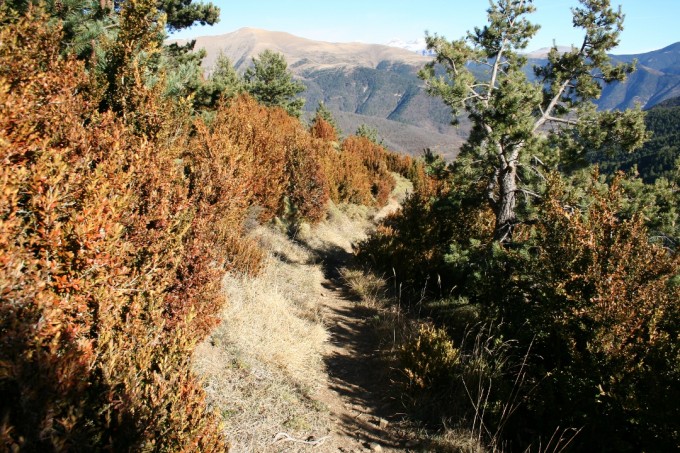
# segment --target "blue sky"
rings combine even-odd
[[[197,27],[174,34],[172,38],[186,38],[227,33],[243,27],[251,27],[284,32],[311,39],[334,42],[349,42],[353,41],[384,44],[394,39],[409,41],[421,38],[425,30],[445,36],[449,39],[459,38],[468,30],[485,23],[488,0],[345,0],[341,1],[319,0],[213,0],[221,9],[221,22],[213,27]],[[620,4],[626,16],[625,27],[616,54],[640,53],[661,48],[680,40],[680,0],[612,0],[613,5]],[[535,0],[536,11],[531,20],[543,26],[527,50],[534,50],[552,45],[554,39],[559,45],[579,44],[583,35],[572,28],[570,7],[578,5],[578,0]]]

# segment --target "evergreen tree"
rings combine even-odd
[[[194,93],[194,107],[197,109],[207,109],[211,110],[216,108],[220,99],[228,99],[234,97],[243,90],[243,81],[237,73],[228,57],[220,52],[213,66],[210,70],[207,79],[203,80],[199,73],[197,77],[198,85]],[[200,71],[200,61],[196,68]]]
[[[158,0],[158,9],[166,13],[166,26],[170,32],[188,28],[196,24],[205,25],[213,25],[219,21],[220,9],[211,3],[197,3],[192,0]]]
[[[360,124],[356,131],[355,135],[360,137],[364,137],[377,144],[382,146],[383,142],[382,139],[379,139],[378,130],[366,124]]]
[[[332,113],[325,105],[323,101],[320,101],[315,113],[316,113],[316,117],[319,117],[325,121],[333,127],[337,132],[339,128],[335,119]]]
[[[254,65],[247,70],[244,76],[246,84],[246,90],[260,102],[267,106],[277,106],[283,108],[292,116],[299,117],[305,100],[296,96],[305,91],[305,86],[300,82],[293,80],[292,75],[287,68],[287,64],[283,55],[269,50],[265,50],[252,60]]]
[[[525,18],[535,10],[532,0],[494,0],[488,11],[488,25],[475,29],[462,39],[450,42],[435,34],[426,36],[427,48],[435,53],[436,59],[422,70],[420,76],[426,81],[429,94],[441,97],[452,109],[455,118],[462,109],[472,121],[473,129],[469,140],[459,156],[459,165],[471,164],[478,178],[486,181],[484,195],[495,215],[495,240],[501,242],[511,241],[514,226],[522,219],[518,215],[518,194],[524,194],[525,206],[537,194],[537,188],[519,182],[537,180],[536,176],[546,167],[576,161],[589,149],[631,150],[640,146],[646,138],[642,112],[638,110],[622,112],[597,112],[590,101],[600,95],[603,84],[623,80],[635,67],[630,64],[612,65],[607,53],[617,45],[624,17],[620,10],[613,10],[609,0],[580,0],[581,7],[573,9],[573,25],[584,30],[582,45],[562,54],[553,46],[545,66],[535,68],[536,80],[531,82],[522,70],[528,60],[519,53],[539,29]],[[557,134],[543,133],[549,123],[556,126]],[[488,68],[483,77],[475,76],[478,68]],[[444,67],[445,75],[435,70],[438,64]]]
[[[52,25],[58,25],[62,31],[61,44],[63,54],[75,54],[79,59],[84,60],[102,89],[101,109],[122,110],[128,96],[123,85],[129,85],[140,74],[140,81],[150,87],[162,81],[165,96],[181,99],[194,94],[203,86],[200,63],[206,52],[193,52],[194,41],[182,46],[175,44],[168,46],[162,45],[168,33],[189,27],[197,23],[211,25],[219,21],[219,8],[210,3],[197,3],[192,0],[49,0],[41,2],[34,0],[10,0],[0,3],[0,13],[4,13],[3,22],[9,23],[26,13],[32,5],[46,11]],[[137,73],[133,78],[132,73],[122,76],[122,72],[131,70],[130,63],[138,67]],[[200,100],[206,96],[198,96]]]

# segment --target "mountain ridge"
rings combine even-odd
[[[343,121],[345,135],[353,133],[352,128],[362,123],[372,124],[375,117],[392,132],[385,133],[385,141],[398,151],[416,154],[429,147],[450,149],[451,143],[457,143],[467,134],[464,127],[457,129],[450,125],[450,109],[439,99],[426,95],[424,83],[417,76],[418,70],[433,58],[401,47],[356,42],[338,43],[311,40],[287,33],[245,27],[230,33],[196,38],[195,49],[205,48],[207,55],[202,65],[208,71],[222,51],[232,62],[237,71],[242,72],[251,64],[252,58],[267,49],[282,53],[295,77],[305,84],[306,112],[312,112],[321,101],[334,113],[345,112],[350,120]],[[633,107],[638,103],[644,108],[649,108],[667,99],[680,95],[680,41],[658,50],[639,54],[611,56],[614,62],[638,61],[638,70],[629,76],[627,81],[606,86],[597,104],[600,109],[624,109]],[[399,123],[423,129],[417,136],[424,137],[430,134],[429,139],[405,140],[405,133],[399,130]],[[527,54],[530,64],[543,64],[548,49],[539,49]],[[190,40],[175,40],[184,44]],[[568,47],[557,48],[568,51]]]
[[[230,59],[237,70],[242,71],[250,62],[250,58],[267,49],[284,54],[290,67],[300,70],[314,64],[329,68],[364,66],[376,68],[382,61],[391,61],[417,65],[426,63],[430,59],[418,55],[405,49],[379,44],[369,44],[357,42],[338,43],[313,40],[296,36],[286,32],[271,31],[248,27],[244,27],[233,32],[220,35],[196,37],[195,49],[206,48],[207,54],[204,64],[207,68],[215,61],[218,51],[222,50]],[[176,42],[185,43],[190,40],[177,40]]]

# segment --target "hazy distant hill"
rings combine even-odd
[[[393,149],[418,155],[425,146],[448,150],[462,141],[468,133],[464,123],[458,130],[450,125],[450,110],[439,100],[425,95],[423,82],[417,78],[417,71],[431,58],[403,48],[363,43],[332,43],[309,40],[286,33],[244,28],[228,34],[197,38],[196,49],[205,48],[208,53],[203,65],[209,70],[219,52],[226,54],[239,71],[244,71],[254,57],[267,48],[284,54],[292,71],[306,86],[306,109],[313,112],[321,100],[334,112],[343,112],[341,125],[345,134],[353,133],[359,123],[367,123],[378,127],[387,142]],[[617,61],[639,60],[638,70],[624,83],[606,87],[598,104],[602,108],[626,109],[640,102],[646,109],[680,93],[680,42],[660,50],[638,55],[614,56]],[[549,49],[540,49],[529,54],[530,64],[541,64]]]
[[[627,62],[637,59],[638,63],[638,70],[632,74],[625,83],[613,85],[605,88],[599,107],[609,109],[626,109],[634,106],[636,102],[640,102],[644,108],[649,108],[669,98],[680,96],[680,42],[655,51],[636,55],[628,55],[614,56],[614,60]]]
[[[641,54],[625,55],[612,55],[613,62],[630,62],[637,60],[637,70],[629,76],[627,81],[623,83],[615,83],[605,87],[601,97],[597,102],[600,109],[617,109],[621,110],[634,107],[636,103],[640,103],[643,108],[650,108],[666,99],[680,95],[680,42],[661,49]],[[529,63],[539,65],[545,62],[545,57],[549,49],[541,49],[526,55],[530,58]]]

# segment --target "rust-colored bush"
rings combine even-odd
[[[407,155],[403,155],[393,152],[388,152],[386,156],[386,161],[387,167],[389,171],[397,173],[404,177],[408,178],[416,161],[412,157]]]
[[[324,147],[324,141],[313,139],[306,131],[298,130],[294,136],[289,150],[286,169],[289,176],[289,185],[287,191],[288,197],[298,216],[316,222],[324,218],[329,198],[329,191],[328,182],[322,166],[321,158]]]
[[[330,197],[336,202],[347,202],[368,205],[384,205],[396,184],[389,171],[387,161],[390,153],[383,148],[364,137],[351,136],[343,141],[341,151],[336,151],[330,148],[326,151],[325,156],[324,168],[329,181]]]
[[[216,422],[206,410],[202,390],[188,370],[188,359],[207,315],[197,322],[194,308],[201,306],[196,296],[185,290],[173,296],[185,302],[181,315],[173,312],[172,294],[180,285],[179,265],[192,261],[183,232],[190,231],[195,210],[191,208],[182,168],[176,165],[174,151],[135,133],[111,114],[97,114],[98,100],[87,97],[89,81],[80,63],[59,57],[59,31],[46,26],[44,17],[32,15],[0,30],[0,179],[2,186],[0,193],[0,405],[0,441],[3,447],[45,451],[80,449],[127,449],[186,450],[225,448]]]
[[[286,202],[290,203],[298,216],[315,222],[323,217],[328,198],[328,184],[320,162],[324,141],[314,140],[297,119],[290,116],[282,109],[264,107],[247,95],[242,95],[227,106],[223,106],[213,123],[217,136],[227,141],[242,154],[238,161],[245,166],[239,173],[241,180],[247,182],[252,204],[257,204],[261,208],[259,220],[266,221],[276,216],[285,216],[290,206]],[[247,167],[248,174],[243,173]]]
[[[215,122],[220,130],[233,145],[241,150],[253,159],[249,190],[254,196],[257,203],[262,209],[260,219],[266,221],[280,213],[289,177],[285,171],[287,154],[286,143],[287,138],[295,127],[295,120],[282,109],[268,108],[259,104],[248,95],[242,95],[224,108]]]
[[[188,101],[169,101],[144,81],[145,68],[137,52],[154,51],[155,15],[152,0],[125,2],[119,37],[107,47],[116,84],[88,76],[81,63],[60,56],[60,30],[47,26],[47,18],[31,11],[28,17],[0,29],[0,228],[0,445],[5,449],[22,448],[41,451],[88,450],[226,451],[219,425],[205,404],[203,391],[190,370],[191,352],[216,323],[224,299],[218,284],[225,270],[258,271],[262,254],[255,243],[243,237],[243,223],[254,205],[259,205],[262,221],[285,213],[291,205],[299,216],[314,221],[322,219],[330,191],[349,201],[382,202],[391,186],[384,151],[364,141],[339,153],[327,139],[315,138],[281,109],[262,107],[246,95],[218,108],[210,125],[191,117]]]
[[[338,138],[337,133],[334,127],[328,122],[322,118],[318,114],[310,127],[310,132],[313,137],[321,139],[330,142],[337,142]]]

